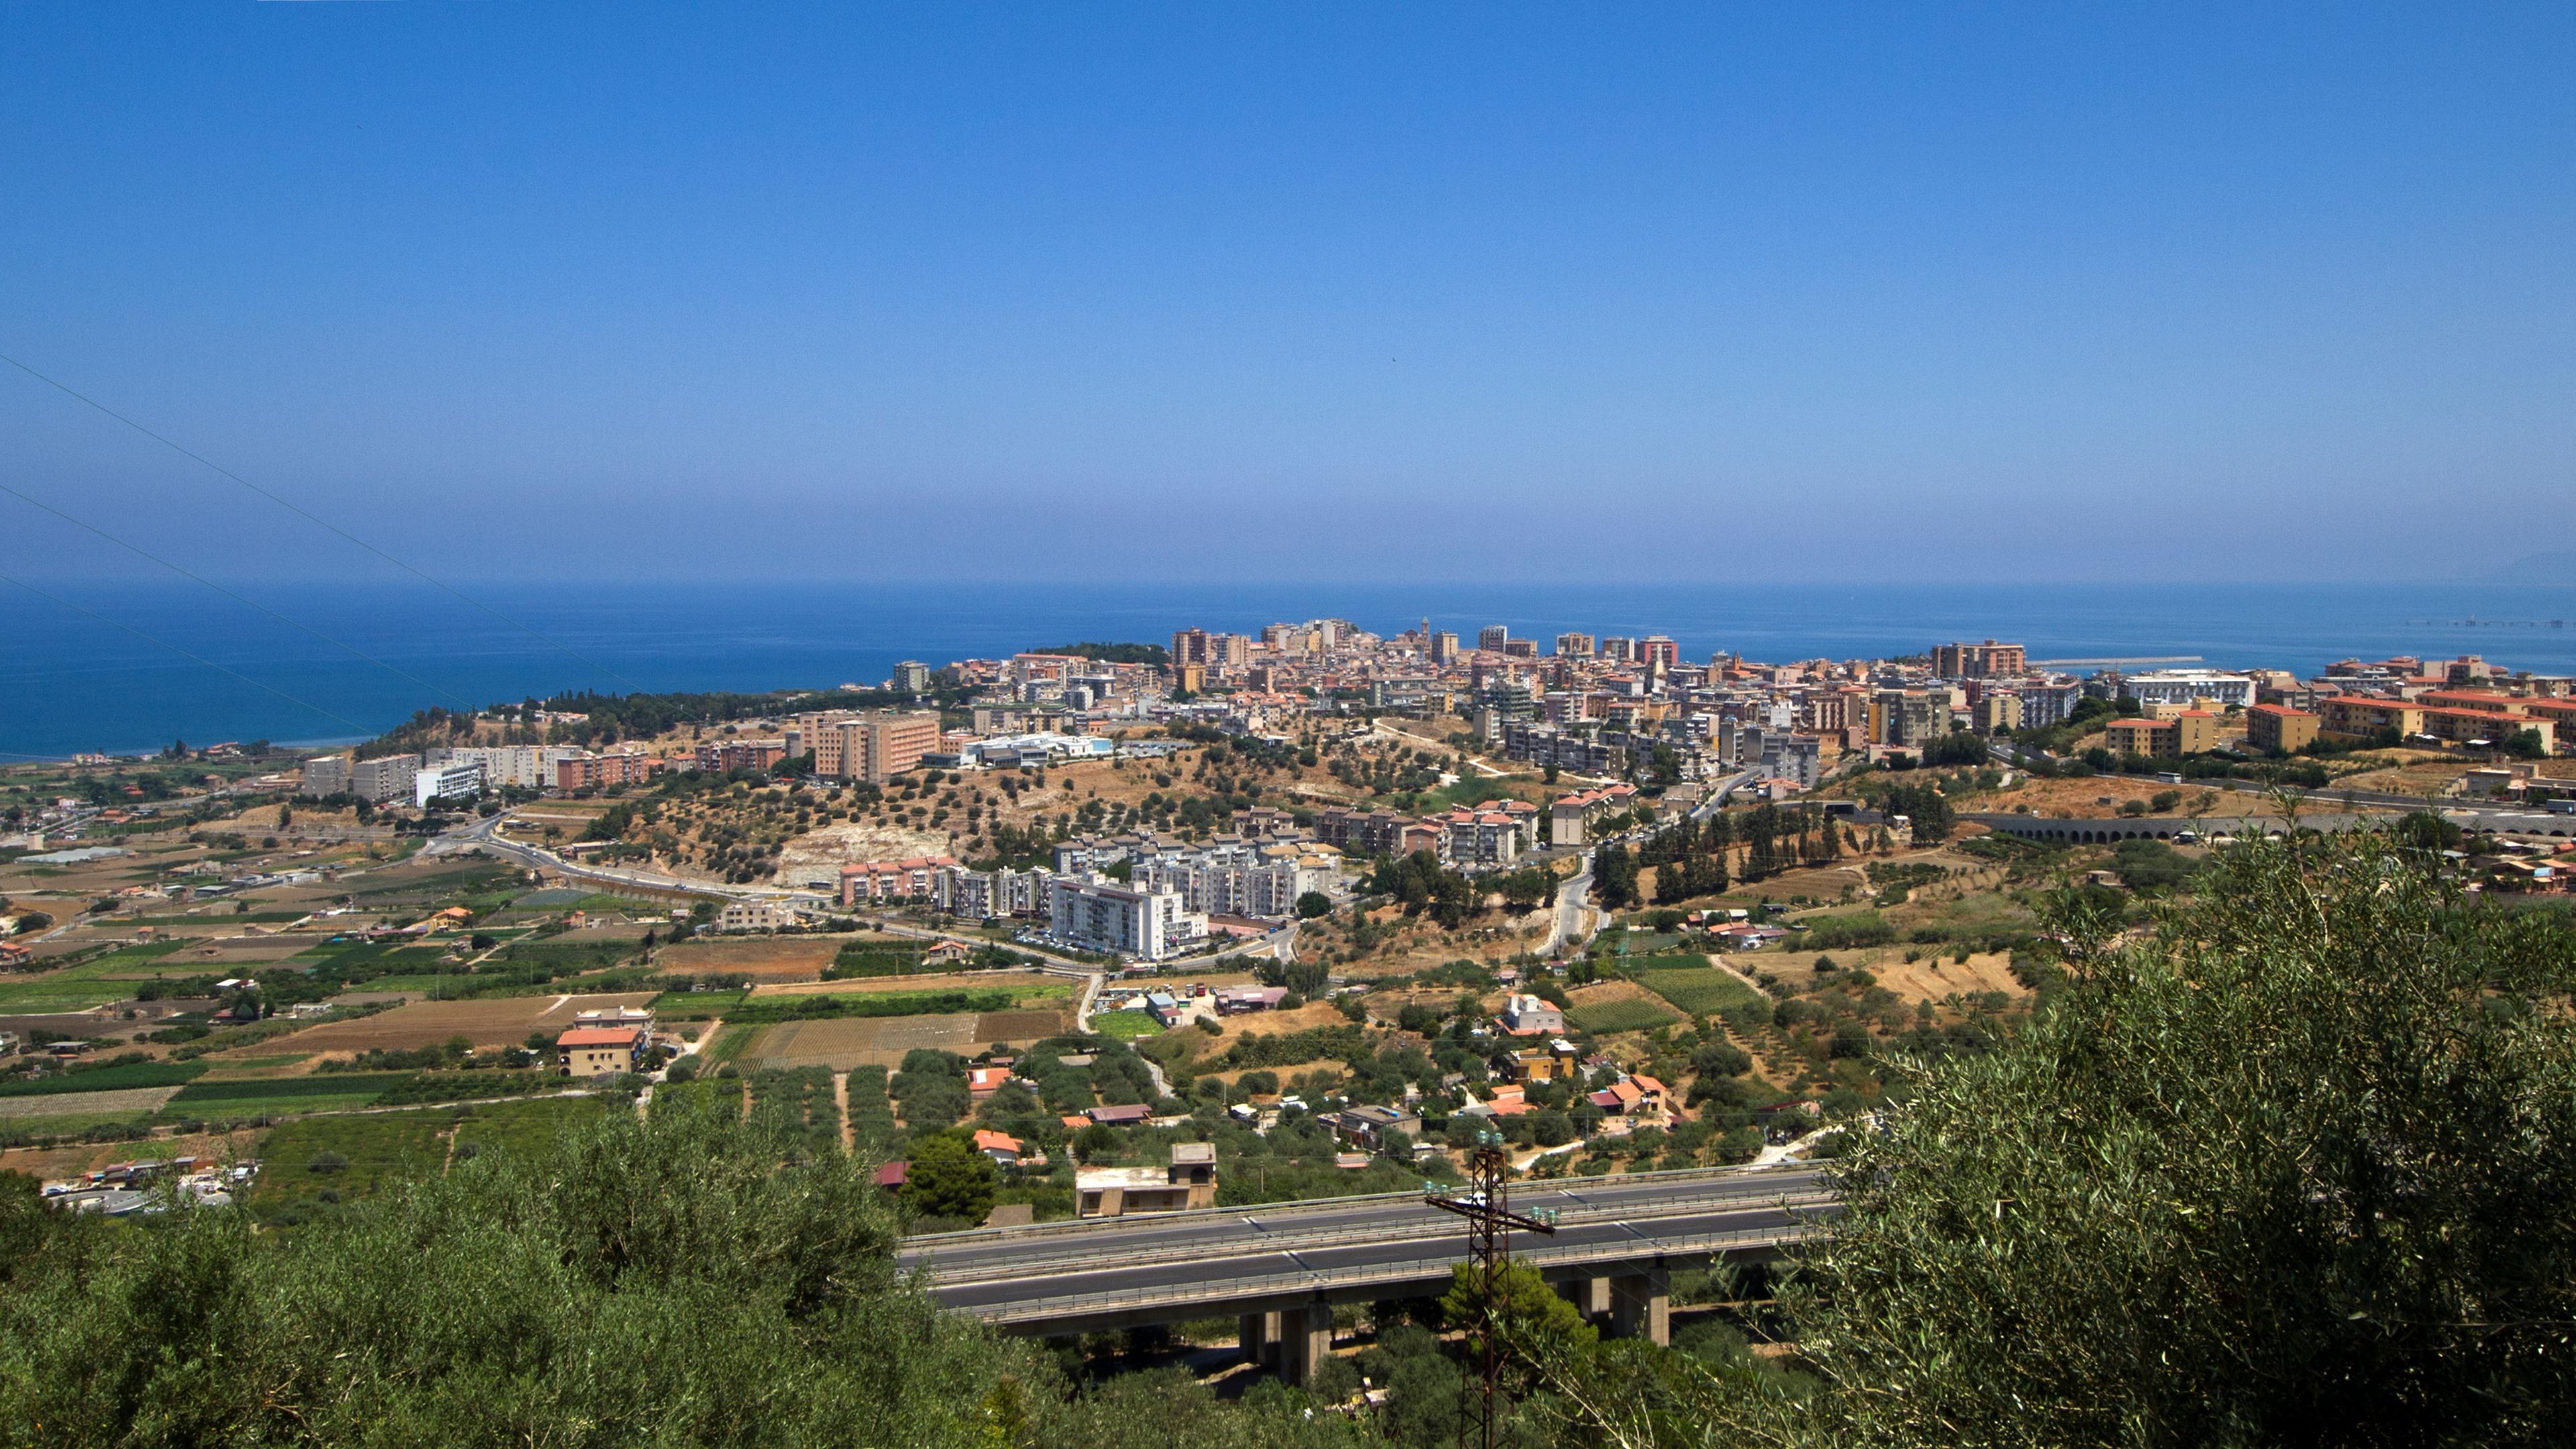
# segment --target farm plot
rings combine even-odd
[[[1634,980],[1692,1017],[1718,1015],[1733,1007],[1765,1003],[1760,992],[1732,973],[1703,963],[1705,958],[1676,956],[1640,963],[1631,972]]]
[[[840,1072],[864,1065],[897,1066],[907,1051],[923,1047],[970,1052],[982,1043],[976,1029],[981,1018],[969,1015],[837,1018],[790,1022],[759,1028],[740,1056],[744,1066],[759,1069],[826,1068]]]
[[[1573,1004],[1567,1015],[1568,1023],[1584,1031],[1599,1034],[1652,1029],[1681,1019],[1678,1014],[1633,983],[1621,982],[1576,989],[1569,997]]]
[[[371,1049],[420,1049],[463,1036],[478,1047],[518,1045],[533,1032],[555,1033],[573,1026],[577,1011],[648,1004],[654,992],[597,995],[503,997],[456,1001],[416,1002],[368,1017],[320,1025],[278,1040],[274,1045],[312,1053],[353,1053]]]
[[[598,1116],[607,1106],[596,1097],[549,1097],[473,1105],[454,1131],[453,1159],[460,1161],[475,1153],[497,1150],[523,1153],[550,1147],[566,1129]]]
[[[453,1113],[437,1110],[420,1111],[304,1119],[279,1126],[267,1134],[258,1150],[262,1168],[244,1203],[256,1219],[267,1225],[289,1225],[334,1211],[373,1194],[390,1181],[439,1171],[448,1150],[444,1137]]]
[[[870,1064],[853,1068],[848,1074],[845,1089],[848,1102],[848,1118],[858,1150],[865,1152],[890,1150],[901,1138],[887,1090],[888,1072],[886,1066]]]
[[[82,1011],[126,999],[132,995],[131,980],[151,978],[162,959],[180,948],[177,941],[122,948],[84,962],[52,971],[0,981],[0,1012],[15,1014],[46,1014]],[[158,966],[158,970],[174,975],[196,974],[189,967]]]
[[[1024,1045],[1062,1033],[1066,1026],[1066,1013],[1038,1010],[1017,1011],[984,1013],[978,1017],[974,1028],[975,1040],[980,1043],[1005,1043]]]
[[[755,1120],[774,1122],[819,1150],[840,1144],[841,1114],[834,1094],[834,1073],[816,1065],[787,1070],[767,1069],[755,1072],[750,1079],[750,1111]]]
[[[146,1114],[159,1108],[182,1089],[177,1085],[42,1095],[0,1097],[0,1120],[13,1121],[81,1116],[115,1116]]]
[[[812,981],[818,979],[824,967],[833,960],[839,938],[770,937],[741,940],[694,940],[659,951],[655,964],[665,973],[679,975],[742,975],[756,982]]]

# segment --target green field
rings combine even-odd
[[[0,1097],[43,1096],[183,1085],[208,1070],[202,1062],[180,1063],[152,1061],[78,1070],[58,1075],[0,1082]]]
[[[1674,1022],[1680,1018],[1674,1012],[1654,1002],[1630,999],[1578,1007],[1567,1013],[1568,1022],[1586,1032],[1601,1034],[1649,1029]]]
[[[818,1149],[837,1146],[841,1137],[842,1115],[835,1099],[832,1072],[820,1066],[788,1069],[764,1069],[750,1076],[750,1111],[755,1119],[775,1122]]]
[[[1765,1001],[1761,993],[1731,973],[1704,965],[1661,966],[1649,961],[1630,971],[1633,979],[1684,1012],[1694,1016],[1718,1015],[1731,1007]]]
[[[157,960],[181,948],[182,942],[168,941],[121,948],[90,960],[39,975],[20,976],[0,982],[0,1014],[38,1014],[86,1010],[130,998],[135,980],[151,980]],[[172,974],[183,976],[197,974],[183,970]]]
[[[448,1147],[442,1134],[454,1118],[452,1110],[426,1111],[308,1118],[280,1125],[264,1136],[257,1151],[263,1167],[244,1203],[256,1219],[268,1225],[289,1224],[364,1199],[393,1179],[439,1171]]]
[[[724,1013],[727,1023],[766,1024],[838,1017],[878,1017],[998,1013],[1035,1003],[1069,997],[1072,987],[1064,983],[1040,983],[1012,987],[915,991],[873,991],[846,993],[804,993],[757,996]]]
[[[888,1072],[883,1066],[868,1065],[854,1068],[848,1073],[845,1090],[848,1101],[848,1116],[857,1148],[860,1152],[889,1151],[899,1141],[900,1135],[887,1092]]]
[[[1124,1010],[1095,1014],[1091,1019],[1091,1029],[1098,1034],[1120,1040],[1132,1040],[1159,1035],[1165,1030],[1149,1013],[1139,1010]]]
[[[708,1070],[735,1061],[742,1056],[758,1032],[754,1026],[728,1023],[700,1052],[702,1068]]]
[[[454,1133],[455,1153],[460,1159],[469,1153],[496,1150],[521,1152],[550,1146],[566,1128],[598,1116],[607,1106],[597,1097],[551,1097],[473,1104]]]
[[[740,1116],[744,1101],[744,1083],[739,1079],[701,1078],[683,1083],[664,1083],[655,1087],[649,1110],[676,1109],[687,1103],[713,1103],[730,1115]]]

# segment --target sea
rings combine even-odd
[[[1091,640],[1163,643],[1180,627],[1253,632],[1271,622],[1337,617],[1389,635],[1424,621],[1467,637],[1496,623],[1549,649],[1558,632],[1673,636],[1692,661],[1727,652],[1765,661],[1898,655],[1957,639],[2023,642],[2034,660],[2160,660],[2313,673],[2338,658],[2477,654],[2505,668],[2576,675],[2576,588],[2474,583],[2376,586],[2245,583],[2099,584],[1531,584],[1499,579],[1491,584],[1171,583],[618,582],[593,584],[335,585],[253,582],[228,585],[258,608],[193,584],[43,582],[47,596],[0,587],[0,759],[47,759],[233,740],[322,745],[370,737],[427,706],[474,707],[585,688],[612,692],[814,688],[883,682],[899,659],[934,664]]]

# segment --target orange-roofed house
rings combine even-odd
[[[981,1067],[968,1069],[970,1100],[982,1101],[992,1096],[1012,1076],[1011,1069],[999,1067]]]
[[[999,1166],[1010,1167],[1018,1165],[1024,1150],[1020,1140],[1002,1132],[986,1129],[974,1132],[974,1148]]]
[[[557,1045],[564,1074],[578,1079],[637,1071],[646,1038],[645,1032],[638,1027],[579,1027],[560,1034]]]

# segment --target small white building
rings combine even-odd
[[[786,901],[771,899],[729,901],[719,912],[715,927],[721,932],[776,930],[793,927],[799,923],[799,917]]]

